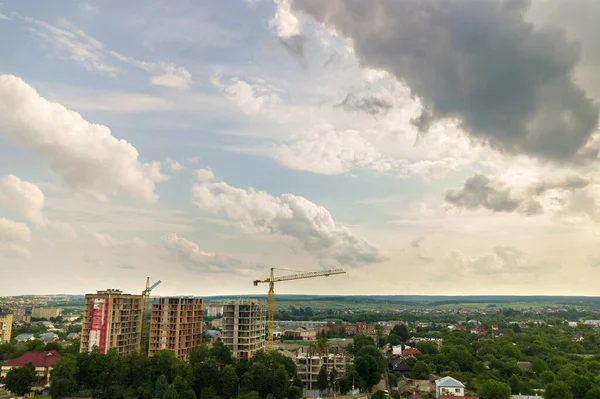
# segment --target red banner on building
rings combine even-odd
[[[104,299],[94,299],[94,303],[91,316],[90,327],[90,336],[88,349],[92,350],[95,345],[101,353],[106,353],[107,349],[107,332],[109,311],[109,307]]]

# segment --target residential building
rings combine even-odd
[[[0,344],[10,342],[12,332],[13,316],[12,312],[8,310],[0,309]]]
[[[80,334],[75,332],[72,332],[68,334],[66,338],[68,340],[76,340],[80,339]]]
[[[298,328],[296,329],[290,330],[286,330],[283,332],[283,336],[290,337],[301,340],[315,340],[317,335],[317,331],[313,329]]]
[[[101,353],[106,353],[110,349],[114,349],[121,354],[128,354],[141,351],[141,340],[143,305],[143,295],[124,294],[121,290],[109,289],[105,291],[99,291],[95,294],[86,294],[84,300],[84,310],[82,324],[80,348],[81,352],[90,351],[96,346]]]
[[[16,336],[15,339],[18,342],[25,342],[30,341],[35,339],[35,338],[34,334],[27,333],[23,333]]]
[[[223,305],[221,304],[208,304],[207,307],[207,316],[210,317],[218,317],[218,316],[223,314]]]
[[[21,367],[28,363],[32,363],[35,368],[36,374],[36,378],[35,385],[40,386],[44,386],[50,382],[50,373],[54,364],[62,357],[54,350],[53,351],[35,352],[27,352],[20,357],[6,362],[1,365],[0,375],[3,379],[11,368],[16,367]]]
[[[436,399],[444,398],[444,396],[448,396],[453,397],[458,396],[465,397],[465,386],[459,381],[451,377],[447,376],[439,379],[435,381],[436,389]]]
[[[406,348],[406,349],[402,351],[401,356],[403,358],[416,358],[422,354],[418,349],[412,348]]]
[[[328,327],[328,321],[306,321],[274,320],[274,327],[279,327],[283,329],[294,329],[298,328],[313,329],[317,329],[321,327]]]
[[[324,365],[329,375],[334,368],[337,372],[338,379],[345,375],[347,367],[351,362],[351,358],[342,354],[335,354],[321,355],[301,354],[294,359],[297,367],[297,376],[302,382],[304,389],[304,396],[308,396],[319,397],[317,385],[318,374]]]
[[[11,306],[7,309],[13,314],[13,322],[23,322],[25,319],[25,307],[23,306]]]
[[[210,336],[211,342],[215,342],[221,339],[222,337],[222,332],[218,330],[208,330],[207,329],[206,334],[209,338]]]
[[[53,342],[55,342],[59,340],[59,336],[56,333],[52,332],[47,332],[40,335],[39,339],[46,343]]]
[[[223,319],[221,318],[218,318],[214,319],[210,322],[213,328],[222,328],[223,324]]]
[[[199,298],[185,297],[166,297],[153,299],[151,310],[151,318],[148,354],[151,358],[157,351],[164,350],[171,350],[180,360],[187,360],[188,356],[192,349],[202,344],[203,318],[203,300]]]
[[[43,318],[47,319],[54,318],[60,316],[62,309],[54,307],[45,308],[39,307],[33,307],[31,313],[31,317],[34,318]]]
[[[254,299],[238,299],[238,300],[226,302],[223,306],[223,329],[222,341],[232,352],[233,356],[238,359],[249,359],[257,352],[265,348],[266,328],[266,307],[265,302]]]

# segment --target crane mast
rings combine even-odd
[[[298,274],[275,277],[274,274],[275,268],[271,268],[269,278],[262,280],[254,280],[253,284],[257,287],[259,283],[269,283],[268,300],[268,325],[267,350],[273,350],[274,346],[273,342],[274,326],[275,296],[274,287],[274,282],[280,282],[301,279],[333,275],[347,273],[341,269],[335,269],[316,272],[306,272]]]
[[[147,277],[145,290],[142,293],[143,306],[142,313],[142,323],[141,346],[141,353],[147,353],[149,348],[150,318],[150,311],[149,296],[152,290],[161,284],[161,279],[151,285],[149,276]]]

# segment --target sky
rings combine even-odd
[[[600,276],[600,73],[600,2],[593,0],[469,0],[207,0],[55,0],[0,0],[0,295],[67,293],[82,294],[113,287],[136,294],[144,289],[146,277],[162,281],[154,295],[207,295],[264,294],[267,286],[254,287],[251,281],[266,278],[272,266],[278,275],[342,268],[344,275],[277,283],[275,292],[334,295],[383,294],[482,295],[598,295],[597,281]]]

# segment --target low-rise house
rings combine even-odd
[[[222,332],[218,330],[207,330],[206,333],[210,338],[211,340],[211,342],[215,342],[221,339],[222,335]]]
[[[493,330],[492,333],[493,337],[498,338],[502,337],[509,334],[504,330]]]
[[[1,367],[0,375],[3,379],[10,370],[15,367],[21,367],[28,363],[32,363],[35,368],[36,374],[36,385],[40,386],[44,386],[50,382],[50,373],[55,363],[62,357],[54,350],[53,351],[35,352],[27,352],[17,359],[10,360],[2,364]]]
[[[39,339],[46,343],[59,341],[60,338],[59,337],[56,333],[52,332],[47,332],[45,333],[40,335]]]
[[[470,331],[471,334],[480,335],[486,335],[488,331],[482,328],[471,328]]]
[[[213,328],[222,328],[223,326],[223,319],[221,318],[216,318],[211,321],[211,324]]]
[[[80,334],[75,332],[71,332],[73,333],[69,333],[66,338],[68,339],[66,340],[76,340],[80,339]]]
[[[459,381],[451,377],[447,376],[439,379],[435,381],[436,389],[436,399],[442,398],[445,396],[449,397],[458,396],[465,397],[465,386]]]
[[[302,328],[298,328],[298,329],[289,330],[285,330],[284,332],[284,336],[291,337],[296,339],[307,340],[315,340],[317,335],[317,334],[316,330],[310,330]]]
[[[499,328],[498,324],[493,324],[492,326],[492,330],[494,331],[499,330]]]
[[[523,371],[533,370],[533,366],[531,362],[528,362],[525,361],[521,362],[517,362],[517,367]]]
[[[403,350],[401,354],[401,357],[405,359],[410,358],[415,358],[421,355],[422,354],[418,349],[412,348],[408,348],[404,350]]]
[[[397,358],[392,361],[392,365],[393,371],[398,372],[411,372],[416,362],[416,358]]]
[[[25,342],[30,341],[35,339],[35,338],[34,334],[23,333],[16,336],[15,339],[18,342]]]

